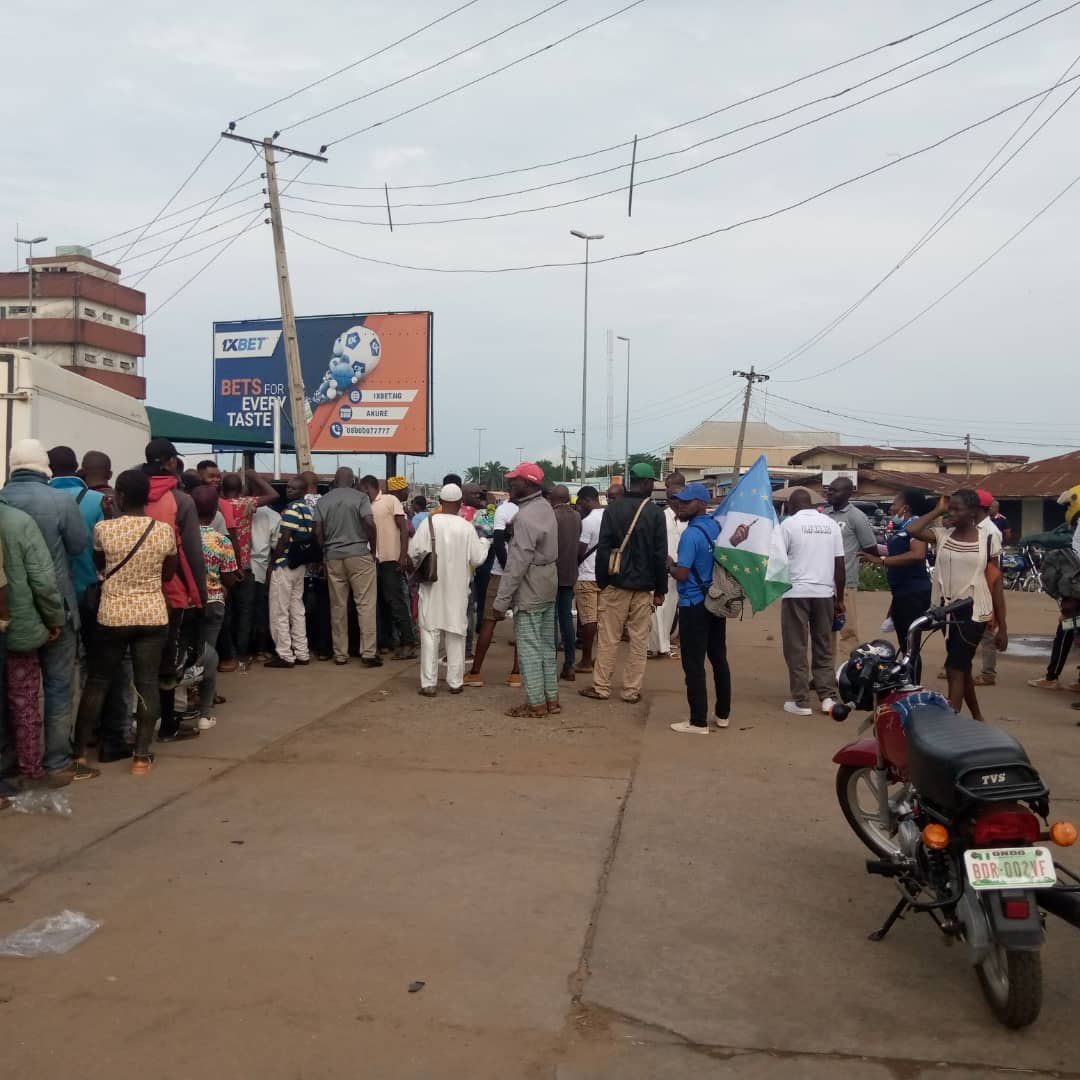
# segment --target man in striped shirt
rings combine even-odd
[[[318,557],[314,541],[314,520],[311,508],[305,500],[306,484],[301,476],[293,476],[287,483],[286,493],[289,503],[281,518],[279,538],[272,554],[267,577],[271,628],[276,655],[264,665],[271,668],[292,668],[295,664],[306,665],[310,662],[307,638],[304,602],[304,580],[307,564]]]

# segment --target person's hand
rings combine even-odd
[[[1070,617],[1076,614],[1080,606],[1080,602],[1075,598],[1067,597],[1061,599],[1060,606],[1060,610],[1063,617]]]
[[[940,496],[934,512],[935,517],[942,517],[948,514],[950,496],[944,494]]]
[[[999,652],[1006,652],[1008,648],[1008,634],[1005,626],[1001,626],[996,631],[994,640],[996,647]]]
[[[665,600],[665,595],[660,593],[654,593],[652,601],[654,608],[663,606]]]
[[[846,614],[846,609],[842,600],[836,599],[834,602],[834,617]]]
[[[672,556],[668,555],[666,561],[666,566],[668,574],[671,575],[673,571],[677,564],[675,559]]]
[[[398,565],[402,573],[407,575],[411,570],[411,563],[407,552],[403,551],[398,560]]]
[[[862,561],[872,565],[884,566],[883,556],[872,554],[865,552],[859,552],[857,557]]]
[[[50,627],[48,630],[48,636],[46,644],[53,644],[61,637],[61,627]]]
[[[507,615],[506,611],[501,611],[497,608],[493,608],[491,615],[495,622],[503,621],[506,619]]]

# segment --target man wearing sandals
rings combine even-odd
[[[667,560],[668,554],[667,531],[663,513],[652,501],[655,474],[648,463],[638,463],[631,468],[626,495],[607,506],[602,522],[596,555],[596,575],[599,586],[598,637],[593,686],[579,691],[583,697],[606,701],[610,696],[616,651],[624,624],[629,628],[629,649],[623,673],[622,701],[632,704],[639,702],[645,673],[648,639],[654,608],[663,604],[668,588]]]
[[[558,529],[554,511],[542,494],[543,471],[534,463],[524,462],[507,474],[512,499],[518,506],[513,535],[492,613],[496,621],[504,619],[509,609],[513,609],[518,653],[526,700],[524,705],[510,709],[506,715],[536,717],[560,712],[555,643],[555,606],[558,587],[557,561],[558,553]]]

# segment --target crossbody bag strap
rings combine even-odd
[[[84,486],[76,497],[76,505],[80,505],[84,499],[87,493],[88,489]]]
[[[628,543],[648,500],[643,497],[628,529],[617,551],[620,556],[623,554]]]
[[[138,551],[153,529],[157,521],[152,518],[144,531],[124,558],[112,568],[104,574],[102,580],[107,580],[113,576],[127,564]]]

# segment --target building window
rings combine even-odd
[[[108,322],[112,322],[114,320],[114,316],[108,312],[102,312],[101,317],[102,321]]]
[[[131,371],[134,367],[134,363],[129,360],[121,360],[119,365],[122,370],[127,371]]]
[[[24,316],[28,314],[28,308],[25,304],[21,306],[13,306],[7,309],[9,316],[17,316],[21,315]],[[33,311],[36,315],[36,304],[33,309]]]
[[[0,319],[6,318],[6,313],[7,309],[3,306],[0,306]]]
[[[84,317],[92,319],[97,318],[97,313],[95,309],[87,307],[84,307],[83,312]]]
[[[96,354],[89,353],[85,353],[83,358],[85,363],[93,364],[97,364],[97,358]]]
[[[115,359],[111,357],[102,357],[102,362],[104,366],[113,367],[115,366]]]
[[[831,465],[831,470],[844,470],[849,467],[843,463],[835,463]]]
[[[131,323],[131,319],[125,316],[120,316],[119,321],[121,326],[130,327]]]

